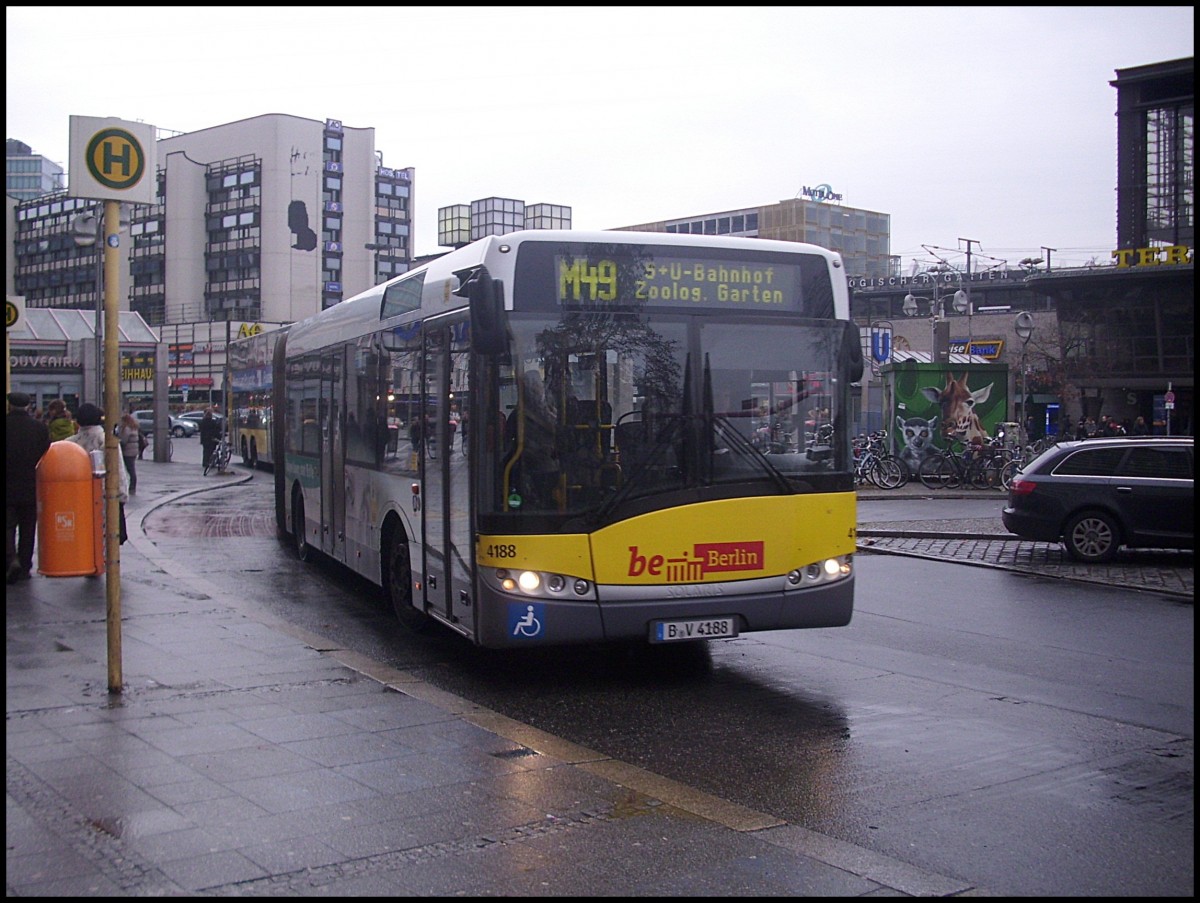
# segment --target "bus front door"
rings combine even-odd
[[[469,457],[462,453],[458,416],[468,398],[469,363],[466,315],[460,313],[426,323],[424,360],[426,388],[424,407],[427,442],[423,489],[424,503],[423,571],[428,609],[471,638],[476,632],[472,604],[473,594],[471,576],[473,557],[470,505]]]

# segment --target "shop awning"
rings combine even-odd
[[[27,342],[61,342],[94,339],[96,314],[95,310],[48,308],[30,308],[26,307],[16,327],[8,331],[9,344]],[[138,312],[120,311],[118,315],[118,327],[121,345],[133,344],[158,345],[159,338]]]

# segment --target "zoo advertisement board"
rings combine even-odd
[[[915,474],[922,459],[939,450],[953,449],[959,450],[978,434],[986,441],[995,435],[997,425],[1008,420],[1008,366],[1003,364],[927,364],[909,360],[881,367],[884,390],[885,423],[894,453],[902,457]]]

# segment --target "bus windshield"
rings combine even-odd
[[[849,451],[833,441],[833,423],[845,414],[845,397],[838,374],[843,325],[838,321],[789,318],[772,321],[711,313],[703,315],[665,310],[644,310],[638,313],[569,312],[557,318],[513,315],[510,321],[511,348],[496,359],[490,383],[499,386],[497,404],[481,413],[493,419],[488,434],[503,438],[486,449],[492,460],[480,462],[482,512],[508,531],[591,528],[660,507],[734,496],[845,490],[849,484]]]

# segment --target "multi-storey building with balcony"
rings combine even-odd
[[[319,121],[281,114],[267,114],[202,130],[158,138],[157,202],[121,211],[130,221],[123,229],[120,307],[140,314],[172,352],[172,388],[220,389],[225,339],[260,324],[298,321],[411,267],[414,169],[384,167],[372,128],[352,128],[335,119]],[[24,297],[27,308],[95,309],[101,293],[96,243],[80,248],[76,236],[94,228],[102,205],[59,192],[14,204],[11,290]],[[132,395],[145,394],[150,386],[130,385]],[[207,401],[209,390],[191,397]]]

